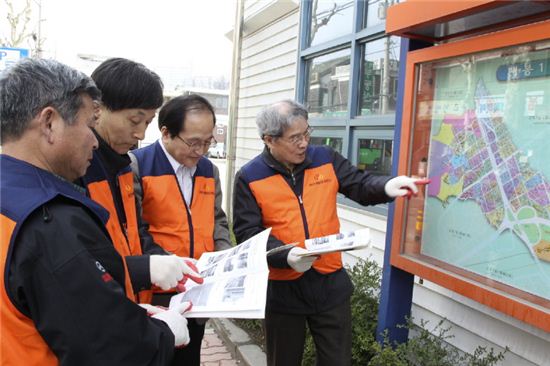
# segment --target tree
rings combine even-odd
[[[38,7],[38,32],[36,32],[32,26],[32,16],[33,8],[31,0],[17,1],[16,4],[19,5],[16,9],[12,0],[3,0],[7,8],[6,18],[9,26],[9,34],[2,35],[0,38],[0,44],[4,47],[22,47],[29,43],[33,56],[40,57],[44,40],[41,36],[40,31],[42,19],[41,18],[41,0],[35,0],[34,2]]]

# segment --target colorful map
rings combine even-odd
[[[546,77],[524,78],[502,82],[496,78],[497,70],[503,70],[503,60],[489,59],[478,63],[475,73],[463,74],[463,80],[457,77],[462,66],[442,68],[436,75],[436,89],[428,162],[428,175],[432,182],[427,189],[421,250],[423,254],[538,296],[550,301],[550,106],[550,80]],[[454,104],[452,112],[444,106]]]

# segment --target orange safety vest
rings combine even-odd
[[[340,225],[336,208],[336,201],[339,184],[332,164],[321,150],[316,154],[311,154],[312,164],[304,170],[303,191],[301,198],[297,196],[282,175],[278,173],[265,164],[261,155],[243,167],[244,174],[248,177],[252,177],[248,184],[262,213],[263,227],[272,227],[271,235],[286,244],[294,244],[304,248],[304,239],[319,237],[339,233]],[[312,264],[314,269],[323,274],[331,273],[343,267],[340,253],[323,254]],[[269,280],[293,280],[298,278],[303,274],[290,269],[270,268]]]
[[[124,169],[117,177],[123,204],[124,211],[126,216],[126,227],[124,233],[121,226],[112,193],[101,164],[101,160],[94,151],[94,157],[91,164],[83,180],[91,198],[100,204],[110,212],[110,218],[106,225],[108,231],[116,249],[123,259],[126,277],[125,285],[127,297],[136,302],[143,303],[150,303],[152,298],[152,292],[149,290],[141,291],[135,296],[129,276],[125,257],[129,256],[137,256],[142,255],[142,251],[138,225],[133,184],[133,175],[130,168]]]
[[[13,243],[19,231],[29,214],[42,205],[58,195],[62,195],[74,201],[80,202],[101,218],[104,223],[107,219],[107,212],[83,195],[75,191],[66,183],[48,173],[16,159],[2,155],[0,163],[2,169],[0,186],[2,199],[0,207],[0,279],[1,283],[0,298],[0,361],[2,365],[46,366],[59,364],[57,358],[37,330],[32,319],[23,314],[15,305],[7,292],[8,288],[6,274],[8,274]]]
[[[206,158],[200,159],[193,179],[194,183],[190,211],[188,209],[173,169],[160,145],[160,140],[156,143],[131,152],[137,159],[143,192],[142,205],[142,214],[144,219],[149,225],[149,232],[157,243],[166,250],[179,256],[198,258],[205,252],[214,252],[215,196],[215,183],[212,163]]]

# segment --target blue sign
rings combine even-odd
[[[539,60],[525,61],[527,62],[499,66],[496,73],[497,79],[499,81],[509,81],[520,80],[550,76],[550,59],[541,59]]]
[[[2,72],[10,67],[14,64],[18,62],[20,59],[29,57],[29,50],[21,48],[12,48],[0,47],[0,72]]]

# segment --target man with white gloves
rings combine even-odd
[[[187,312],[192,309],[192,304],[189,302],[184,302],[172,309],[168,309],[148,304],[140,304],[141,307],[147,310],[147,314],[153,318],[161,320],[166,323],[174,335],[175,339],[175,347],[183,347],[189,344],[190,338],[188,327],[188,322],[184,315]]]
[[[99,147],[94,151],[92,161],[84,177],[80,179],[79,184],[86,188],[88,196],[107,209],[110,215],[106,226],[116,249],[124,259],[127,272],[131,281],[131,291],[127,291],[128,298],[140,303],[150,303],[152,298],[152,284],[166,290],[177,287],[180,281],[190,278],[198,282],[202,280],[189,259],[172,255],[157,244],[142,223],[142,211],[134,193],[133,176],[130,166],[129,150],[144,138],[146,129],[155,116],[157,110],[163,103],[163,84],[158,75],[141,64],[127,59],[113,58],[105,61],[94,70],[91,77],[102,93],[102,102],[96,105],[95,114],[98,124],[92,129],[99,143]]]
[[[256,123],[265,148],[261,154],[243,166],[236,175],[233,203],[233,228],[238,242],[243,242],[268,227],[272,228],[268,242],[270,274],[265,319],[266,344],[268,365],[295,366],[301,365],[305,339],[305,327],[306,321],[313,337],[317,352],[316,363],[320,365],[351,365],[351,316],[350,297],[354,288],[342,264],[341,253],[331,253],[318,256],[304,256],[304,240],[338,233],[340,229],[336,206],[338,192],[363,205],[372,205],[390,201],[394,198],[418,193],[417,184],[426,184],[427,182],[403,176],[393,178],[373,175],[360,170],[328,146],[308,146],[312,130],[308,123],[308,112],[302,105],[290,100],[285,100],[265,108],[257,116]]]
[[[164,366],[169,365],[175,351],[174,346],[188,343],[184,306],[149,318],[144,310],[128,298],[133,296],[123,259],[115,249],[106,228],[109,213],[86,195],[73,181],[85,173],[94,149],[98,148],[98,141],[91,129],[95,126],[94,102],[99,100],[100,92],[88,76],[56,61],[30,58],[20,61],[0,76],[0,118],[2,126],[0,164],[0,261],[0,281],[2,285],[0,313],[1,365],[48,365],[69,366],[75,365]]]
[[[175,288],[177,288],[179,292],[183,292],[185,288],[180,286],[184,286],[186,279],[190,278],[197,283],[201,283],[204,281],[198,273],[196,267],[191,259],[177,256],[175,255],[150,255],[150,273],[151,283],[166,291]]]
[[[222,208],[222,193],[218,167],[203,155],[214,142],[213,131],[216,125],[216,117],[214,108],[206,98],[192,94],[173,98],[159,110],[158,125],[162,137],[155,143],[137,150],[133,150],[130,154],[135,181],[134,189],[136,198],[142,208],[142,215],[147,226],[142,230],[148,230],[156,242],[169,252],[180,256],[198,259],[203,253],[227,249],[231,247],[227,218]],[[188,327],[191,335],[191,341],[188,346],[175,352],[173,366],[201,366],[201,345],[204,334],[206,319],[189,319]],[[156,291],[151,304],[166,306],[175,291],[161,292]],[[181,291],[180,284],[176,290]]]

